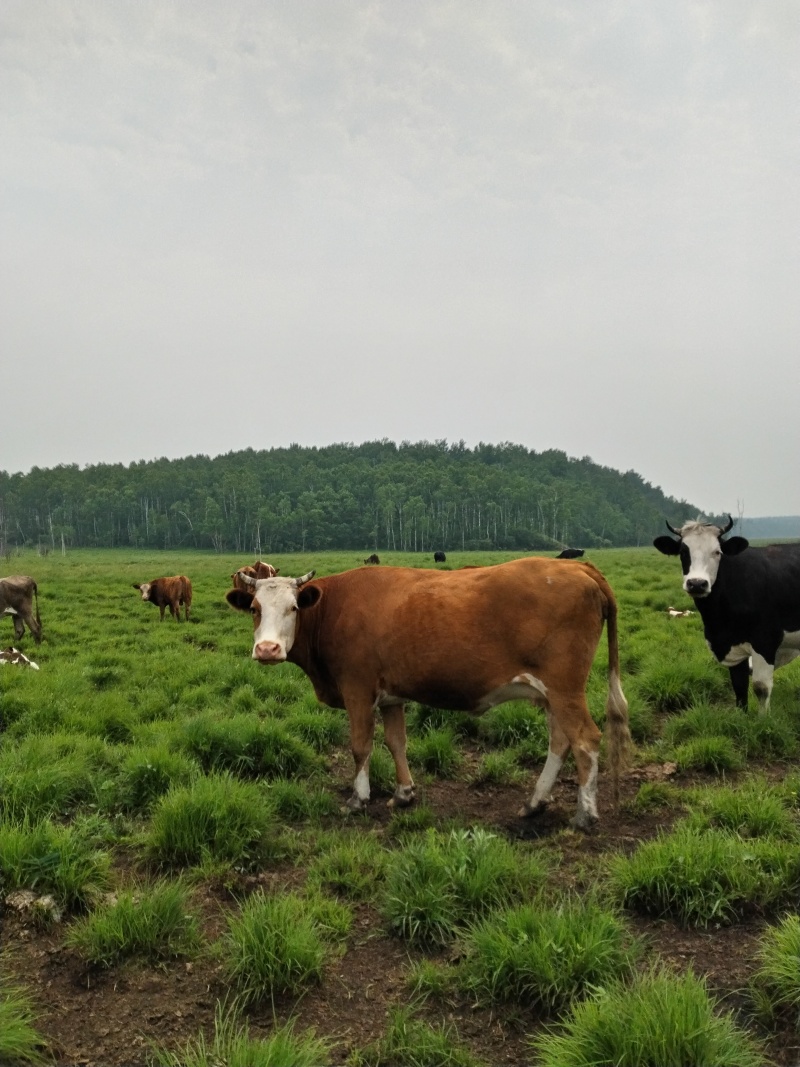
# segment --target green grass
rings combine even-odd
[[[525,1009],[553,1013],[608,982],[630,973],[638,949],[619,915],[592,899],[569,898],[549,907],[542,898],[511,909],[496,912],[468,929],[460,941],[464,959],[459,965],[456,981],[463,990],[473,995],[477,1002],[512,1002]]]
[[[257,893],[248,899],[238,916],[232,917],[224,943],[224,964],[227,977],[235,986],[243,1004],[255,1004],[272,998],[278,994],[297,994],[321,980],[325,961],[331,945],[347,934],[351,914],[341,905],[319,898],[307,899],[291,892],[273,896]]]
[[[797,1028],[800,1021],[800,918],[796,913],[785,916],[776,926],[768,928],[761,937],[757,955],[757,967],[752,983],[754,998],[762,1014],[768,1017],[782,1014],[787,1016]]]
[[[308,870],[309,885],[352,901],[375,900],[383,887],[388,860],[388,854],[377,837],[366,832],[358,831],[353,833],[329,835],[327,839],[318,842],[317,854],[310,864]]]
[[[25,991],[13,983],[4,975],[0,973],[0,1063],[11,1065],[31,1064],[36,1065],[48,1062],[44,1054],[44,1041],[36,1029],[36,1016],[33,1009],[31,999]]]
[[[187,887],[177,881],[163,881],[150,886],[143,885],[121,892],[114,900],[104,904],[72,925],[64,940],[90,964],[109,967],[131,957],[139,957],[152,962],[194,954],[200,943],[199,923],[191,912]]]
[[[208,775],[186,786],[174,787],[159,800],[153,812],[146,838],[146,847],[154,860],[165,867],[198,864],[210,858],[240,865],[253,864],[266,854],[274,828],[271,810],[263,792],[255,783],[243,782],[228,775]]]
[[[721,1014],[702,981],[689,972],[680,977],[653,968],[630,984],[614,983],[597,991],[597,995],[574,1005],[559,1027],[536,1037],[532,1043],[537,1067],[670,1067],[767,1067],[767,1059],[756,1042],[738,1027],[730,1014]]]
[[[447,944],[454,939],[459,930],[496,908],[506,906],[533,893],[546,877],[546,868],[539,856],[516,849],[507,842],[479,828],[442,834],[429,830],[422,839],[409,839],[402,850],[389,858],[382,909],[390,931],[411,943],[432,946]]]
[[[249,1067],[323,1067],[330,1063],[328,1042],[315,1036],[313,1030],[299,1034],[294,1021],[274,1027],[267,1038],[251,1038],[247,1020],[218,1004],[215,1012],[214,1033],[209,1042],[201,1031],[196,1039],[189,1041],[178,1053],[155,1049],[155,1063],[160,1067]]]
[[[446,1024],[432,1024],[413,1016],[409,1009],[399,1008],[392,1011],[385,1035],[368,1047],[351,1055],[348,1061],[348,1067],[485,1067],[485,1062],[478,1059],[461,1043],[454,1027]]]
[[[642,845],[629,857],[614,856],[609,865],[610,884],[617,898],[624,906],[645,914],[674,919],[687,926],[706,926],[712,922],[728,924],[754,911],[770,911],[795,898],[800,888],[800,845],[773,839],[745,839],[729,831],[713,829],[699,830],[685,823],[670,832]]]
[[[59,905],[70,910],[80,910],[88,908],[108,886],[111,855],[96,848],[72,827],[46,821],[33,824],[16,825],[0,822],[0,886],[6,892],[15,889],[29,889],[41,895],[52,895]]]

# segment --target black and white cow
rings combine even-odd
[[[684,576],[683,588],[693,599],[703,622],[705,637],[714,656],[729,669],[737,705],[747,707],[751,656],[754,689],[762,711],[768,709],[773,683],[774,670],[787,664],[800,654],[800,543],[752,547],[744,537],[723,538],[733,526],[731,516],[723,527],[697,521],[685,523],[679,530],[667,525],[675,537],[661,536],[654,540],[655,547],[666,555],[679,555]]]

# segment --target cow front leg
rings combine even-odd
[[[406,751],[407,743],[405,718],[403,704],[381,708],[385,740],[394,760],[396,771],[396,788],[393,796],[388,802],[388,807],[405,807],[411,804],[415,798],[414,784],[409,770]]]
[[[353,792],[347,803],[347,808],[351,811],[356,812],[364,810],[370,798],[369,763],[373,745],[375,720],[372,704],[362,705],[348,706],[351,748],[355,766],[355,775]]]
[[[748,660],[744,659],[739,663],[729,668],[729,672],[737,706],[746,709],[748,704],[748,694],[750,679],[750,669]]]

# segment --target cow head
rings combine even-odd
[[[150,592],[152,583],[148,582],[140,584],[133,583],[133,588],[134,588],[140,591],[142,600],[147,602],[150,598]]]
[[[314,570],[301,577],[290,578],[253,579],[242,571],[236,572],[248,589],[231,589],[226,596],[228,603],[238,610],[251,612],[254,624],[254,641],[252,657],[263,664],[279,663],[285,661],[296,637],[298,612],[316,603],[322,592],[316,587],[302,587],[314,577]]]
[[[655,539],[653,544],[661,552],[667,555],[676,555],[680,557],[684,577],[683,586],[685,591],[695,599],[701,599],[709,595],[716,579],[722,555],[734,556],[745,550],[749,544],[746,538],[736,536],[723,540],[724,535],[732,528],[733,522],[729,514],[728,523],[722,527],[697,521],[685,523],[679,530],[667,525],[677,539],[664,535]]]

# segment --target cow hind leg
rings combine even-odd
[[[21,640],[24,636],[25,628],[23,620],[18,614],[13,614],[13,621],[15,636],[17,640]]]
[[[753,671],[753,689],[758,699],[760,713],[766,713],[769,709],[774,676],[774,665],[770,663],[762,656],[754,652],[752,657]]]
[[[569,739],[560,728],[548,710],[548,721],[550,738],[548,755],[543,769],[536,783],[532,796],[519,811],[519,817],[527,817],[539,814],[545,810],[551,799],[551,792],[570,747]]]
[[[348,706],[348,712],[350,727],[350,739],[355,768],[355,775],[353,792],[347,803],[347,808],[354,812],[365,810],[370,797],[369,764],[373,745],[375,721],[374,711],[371,705],[363,706]]]
[[[548,718],[550,727],[550,751],[530,802],[523,808],[524,814],[534,814],[545,806],[568,749],[572,751],[576,766],[579,785],[577,811],[570,823],[574,828],[587,830],[598,822],[597,799],[597,789],[599,750],[601,733],[589,714],[584,700],[568,703],[551,701]]]
[[[402,704],[382,708],[385,741],[393,757],[396,770],[396,788],[393,796],[388,803],[388,807],[404,807],[410,805],[415,799],[414,785],[408,765],[406,751],[407,744],[404,708]]]

